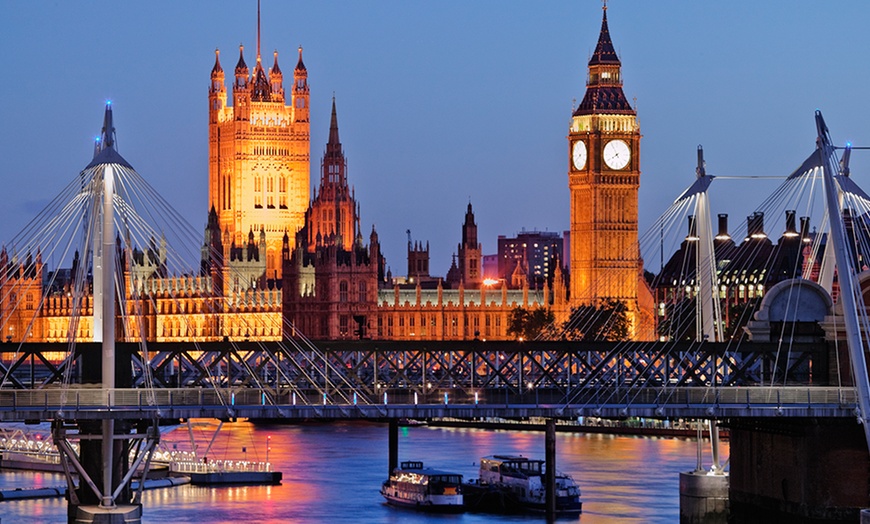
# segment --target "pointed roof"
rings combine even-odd
[[[303,49],[301,45],[300,45],[298,49],[298,52],[299,56],[297,64],[295,68],[296,71],[306,71],[306,68],[303,62],[302,53],[303,53]]]
[[[329,135],[328,144],[335,145],[340,145],[339,137],[339,133],[337,120],[336,101],[335,97],[333,94],[332,103],[332,108],[330,130]]]
[[[607,22],[606,9],[606,3],[603,8],[603,18],[599,37],[596,48],[588,65],[605,64],[620,64],[619,60],[612,43]]]
[[[236,65],[235,70],[235,74],[248,73],[248,68],[246,64],[243,56],[244,46],[240,44],[239,48],[240,52],[239,60]]]
[[[474,221],[475,217],[472,208],[472,203],[469,201],[466,212],[464,225],[471,226],[475,225]]]
[[[601,30],[595,52],[588,63],[589,75],[586,91],[582,100],[574,112],[573,116],[596,114],[625,114],[632,115],[637,114],[627,99],[622,88],[622,81],[620,72],[621,64],[613,47],[608,28],[605,5],[603,14]]]
[[[274,62],[272,67],[270,70],[270,75],[274,75],[276,74],[281,75],[282,73],[278,64],[278,52],[276,49],[273,53],[274,57]]]
[[[580,104],[574,112],[574,116],[586,114],[600,113],[621,114],[637,114],[625,96],[621,86],[589,86]]]
[[[253,90],[251,100],[254,101],[270,101],[271,97],[271,87],[268,76],[262,66],[260,59],[258,57],[253,77]]]
[[[346,188],[346,180],[344,174],[344,157],[340,140],[339,139],[339,134],[335,96],[333,94],[331,119],[329,136],[323,160],[323,177],[324,181],[328,178],[327,165],[338,165],[337,170],[340,180],[340,185]]]
[[[223,71],[222,67],[221,67],[219,59],[219,55],[220,51],[216,47],[215,52],[215,64],[212,70],[212,74],[222,73]]]

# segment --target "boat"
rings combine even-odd
[[[507,455],[495,455],[480,459],[479,478],[463,485],[465,497],[466,509],[473,511],[504,513],[527,512],[546,512],[545,461],[521,456]],[[555,475],[556,495],[556,515],[560,516],[579,515],[582,511],[582,504],[579,487],[571,476],[557,471]]]
[[[388,480],[384,482],[381,488],[381,493],[390,505],[429,512],[458,513],[464,511],[464,503],[462,489],[462,475],[430,468],[424,468],[423,462],[417,461],[404,461],[393,471]]]

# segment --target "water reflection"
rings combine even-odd
[[[466,514],[439,516],[423,515],[386,506],[378,491],[388,472],[387,424],[359,422],[339,422],[330,424],[260,425],[243,422],[224,425],[209,451],[209,458],[228,460],[266,460],[266,441],[271,441],[269,459],[284,476],[281,486],[200,487],[191,485],[145,492],[143,523],[214,523],[321,522],[424,523],[544,522],[538,517]],[[557,469],[573,475],[583,491],[584,511],[578,521],[584,524],[620,522],[633,523],[671,523],[679,520],[678,472],[694,469],[696,461],[696,442],[682,439],[619,437],[610,435],[557,433]],[[544,458],[544,433],[416,427],[401,429],[399,437],[399,460],[416,460],[472,478],[476,477],[478,458],[496,453],[509,453]],[[67,504],[59,498],[34,501],[0,502],[3,524],[34,522],[65,522]],[[0,472],[0,487],[18,486],[63,485],[63,477],[41,473]],[[168,449],[190,450],[188,428],[180,427],[162,437]],[[193,428],[199,454],[204,452],[213,434],[204,425]],[[708,445],[704,451],[705,464],[710,465]],[[722,446],[722,455],[728,457],[728,442]]]

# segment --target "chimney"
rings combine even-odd
[[[812,242],[809,235],[810,231],[810,217],[805,216],[800,218],[801,227],[800,230],[800,236],[803,242],[806,243]]]
[[[796,212],[793,210],[786,210],[785,214],[786,216],[786,229],[783,236],[787,238],[794,238],[799,236],[799,235],[796,229]]]
[[[719,231],[715,238],[717,240],[723,241],[732,239],[731,238],[728,232],[728,214],[719,214],[718,219]]]
[[[748,239],[763,239],[768,236],[764,233],[764,227],[763,222],[764,216],[764,212],[755,212],[747,218]]]
[[[685,240],[691,242],[698,241],[699,239],[697,232],[697,226],[696,219],[695,215],[688,215],[688,234]]]

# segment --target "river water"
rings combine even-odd
[[[225,425],[215,440],[208,457],[229,460],[265,460],[267,449],[275,469],[284,473],[281,486],[215,487],[184,486],[146,491],[144,495],[143,523],[262,523],[281,522],[304,523],[443,523],[545,522],[542,517],[474,514],[446,515],[425,515],[384,505],[379,489],[388,472],[388,425],[362,422],[309,423],[296,425],[259,425],[241,422]],[[679,521],[678,472],[694,469],[697,461],[697,443],[689,439],[620,436],[557,432],[557,469],[573,476],[582,489],[583,515],[569,520],[585,524],[608,523],[673,523]],[[460,473],[467,479],[477,477],[477,462],[481,456],[512,453],[538,458],[544,457],[544,434],[540,432],[412,427],[399,429],[399,460],[422,460],[428,466]],[[66,501],[58,499],[0,502],[0,523],[66,522]],[[64,485],[60,475],[26,472],[0,472],[0,489]],[[184,425],[163,435],[163,444],[169,448],[190,449],[189,429]],[[203,425],[193,426],[194,441],[202,453],[212,437],[215,425]],[[709,445],[704,446],[703,464],[710,466]],[[728,442],[722,446],[722,456],[728,457]]]

